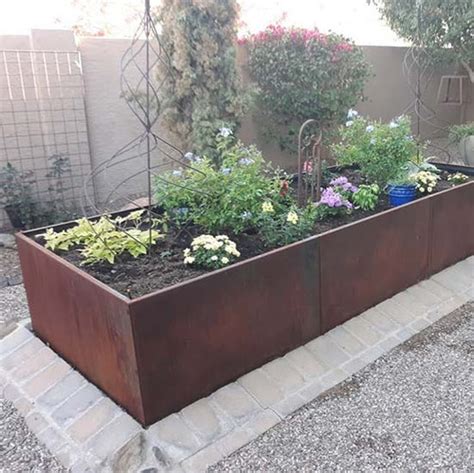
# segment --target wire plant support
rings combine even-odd
[[[315,133],[308,134],[307,132],[311,125],[318,125],[317,119],[308,119],[301,125],[298,135],[298,185],[297,192],[299,205],[304,206],[310,197],[312,201],[319,201],[321,192],[321,176],[322,170],[321,153],[322,133],[320,129]]]
[[[92,213],[102,215],[140,244],[127,229],[126,225],[122,225],[109,217],[110,212],[120,209],[145,209],[147,216],[146,221],[149,227],[148,253],[152,245],[152,220],[163,216],[157,211],[153,198],[153,181],[178,185],[167,180],[162,174],[163,170],[176,168],[193,169],[198,172],[185,157],[181,150],[159,135],[156,130],[162,106],[160,91],[172,72],[170,60],[164,49],[155,25],[151,11],[150,0],[144,0],[144,12],[130,45],[125,52],[121,61],[121,95],[143,129],[142,133],[123,146],[113,155],[91,171],[84,183],[82,209],[84,215]],[[127,177],[111,187],[107,187],[108,176],[122,168]],[[90,192],[91,183],[98,180],[104,183],[105,188],[101,189],[101,197],[96,200]],[[162,72],[159,78],[156,70],[158,66]],[[195,192],[202,192],[197,189],[189,189]]]

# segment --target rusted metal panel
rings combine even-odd
[[[428,271],[430,206],[429,199],[422,199],[411,204],[399,207],[341,228],[326,233],[320,236],[321,288],[321,320],[323,333],[338,325],[409,286],[426,277]]]
[[[317,240],[315,238],[282,249],[157,293],[131,301],[131,309],[147,424],[178,410],[262,364],[299,346],[320,334],[319,306],[319,281]]]
[[[18,247],[33,327],[36,334],[72,365],[137,418],[143,418],[143,414],[129,312],[129,305],[127,299],[41,246],[20,233],[17,237]]]
[[[438,193],[430,199],[432,210],[432,220],[431,231],[432,239],[430,263],[430,274],[435,273],[465,258],[474,254],[474,182],[470,182],[456,188],[454,192],[450,190]]]

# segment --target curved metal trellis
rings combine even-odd
[[[417,44],[412,45],[407,51],[404,57],[402,66],[404,75],[413,98],[412,100],[402,112],[402,114],[414,114],[415,118],[415,133],[419,141],[420,138],[422,125],[426,125],[433,131],[425,137],[430,141],[430,146],[445,154],[447,158],[447,163],[451,161],[450,151],[439,143],[433,143],[431,140],[438,138],[445,134],[450,124],[438,116],[437,111],[425,101],[426,92],[429,88],[433,80],[435,71],[433,67],[433,57],[423,45],[421,33],[421,21],[423,5],[423,0],[417,0],[416,4],[417,12]]]
[[[310,197],[312,201],[319,201],[321,192],[321,177],[322,169],[321,154],[322,132],[320,128],[317,134],[313,133],[305,137],[305,132],[311,125],[318,124],[317,119],[309,119],[301,125],[298,135],[298,188],[297,192],[298,198],[298,205],[304,206]]]
[[[139,25],[121,61],[121,94],[128,106],[143,128],[143,132],[122,147],[108,159],[92,170],[85,180],[83,188],[83,199],[81,204],[84,215],[92,210],[95,214],[102,214],[116,226],[120,225],[107,216],[127,203],[131,208],[146,208],[148,223],[160,215],[154,210],[153,197],[153,180],[170,183],[160,172],[167,168],[175,168],[192,169],[199,172],[176,146],[157,134],[155,130],[161,111],[160,91],[172,72],[170,59],[164,49],[151,14],[150,0],[145,0],[144,12]],[[102,189],[102,197],[98,203],[91,193],[91,183],[99,180],[107,185],[109,179],[114,180],[114,173],[121,173],[121,168],[126,167],[126,177],[106,190]],[[145,192],[138,192],[139,197],[145,196],[146,204],[141,206],[132,192],[135,187],[142,188],[145,181]],[[148,249],[152,242],[152,228],[149,224],[149,239]],[[156,66],[160,66],[162,73],[159,80],[156,73]],[[206,193],[200,189],[188,189],[195,192]],[[127,232],[126,226],[121,226],[121,230]],[[128,233],[131,238],[138,242],[131,233]]]

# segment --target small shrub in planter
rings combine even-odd
[[[352,199],[354,204],[356,208],[360,208],[366,211],[373,211],[375,208],[379,199],[380,187],[376,184],[367,185],[361,184],[358,189],[353,195]]]
[[[341,141],[331,147],[339,165],[345,165],[354,164],[359,166],[361,172],[368,182],[376,183],[383,189],[390,180],[396,179],[399,175],[401,170],[411,162],[417,151],[417,145],[411,134],[411,123],[408,117],[400,117],[387,124],[376,121],[372,121],[359,116],[357,112],[350,109],[345,126],[341,127],[340,131]]]
[[[191,168],[176,170],[158,177],[155,182],[155,196],[158,203],[180,224],[191,222],[202,227],[208,233],[227,232],[238,234],[246,230],[257,228],[260,218],[262,201],[268,200],[277,205],[283,204],[286,198],[280,194],[283,176],[280,172],[272,169],[255,146],[246,146],[234,138],[230,130],[223,128],[218,134],[213,145],[218,152],[220,165],[216,166],[214,160],[189,155]]]

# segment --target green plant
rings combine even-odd
[[[208,269],[218,269],[232,263],[236,258],[240,257],[240,253],[237,249],[236,244],[225,235],[219,235],[215,237],[211,235],[204,234],[194,238],[191,244],[191,248],[186,248],[183,253],[184,255],[184,264],[191,265]]]
[[[345,126],[341,127],[340,131],[341,141],[331,147],[339,165],[357,164],[362,174],[369,182],[377,183],[380,187],[384,187],[388,182],[399,177],[404,167],[408,165],[416,154],[417,146],[411,134],[410,118],[402,116],[387,124],[375,121],[371,121],[359,116],[356,112],[351,110],[348,115],[348,119]]]
[[[454,185],[463,184],[461,183],[467,182],[469,178],[468,177],[467,175],[457,172],[458,173],[450,174],[447,179],[447,180]]]
[[[237,0],[163,0],[158,8],[157,20],[161,26],[160,40],[169,60],[160,62],[158,72],[160,79],[164,80],[162,93],[164,118],[170,129],[177,134],[183,147],[207,156],[212,159],[214,151],[213,145],[215,134],[220,127],[227,126],[235,129],[245,109],[247,100],[237,75],[235,45],[237,37],[238,5]]]
[[[266,246],[271,247],[283,246],[300,240],[310,236],[314,227],[316,213],[315,206],[311,204],[302,209],[295,206],[287,208],[282,208],[276,205],[275,206],[269,201],[265,201],[262,205],[262,211],[260,217],[259,232]]]
[[[279,195],[281,180],[279,174],[274,172],[264,160],[260,152],[253,146],[245,146],[224,129],[216,137],[215,147],[219,154],[220,167],[216,167],[210,159],[192,157],[191,168],[184,170],[176,170],[157,177],[155,183],[155,192],[156,200],[178,224],[191,222],[201,226],[208,233],[222,232],[231,232],[237,234],[249,229],[256,228],[259,220],[261,202],[267,198],[278,202],[285,199]]]
[[[424,0],[420,1],[408,0],[372,0],[392,29],[402,37],[418,47],[426,50],[433,61],[458,59],[470,75],[471,82],[474,82],[474,72],[472,66],[474,59],[474,10],[472,0]]]
[[[293,144],[296,140],[296,133],[302,123],[309,118],[315,118],[322,129],[343,122],[348,108],[355,105],[362,97],[364,85],[369,75],[369,67],[360,48],[342,36],[333,33],[323,34],[316,29],[290,28],[272,25],[263,31],[241,40],[247,47],[249,55],[248,63],[251,76],[258,89],[259,111],[266,115],[265,126],[274,128],[278,134],[281,148],[288,148],[288,140]],[[291,136],[286,136],[280,132],[286,129]]]
[[[107,262],[111,264],[115,262],[116,257],[124,253],[128,253],[134,258],[147,253],[150,244],[155,245],[157,240],[165,236],[155,228],[163,222],[156,219],[149,221],[148,217],[144,217],[144,210],[137,210],[124,217],[117,217],[113,219],[109,216],[104,216],[95,221],[84,218],[77,221],[75,225],[65,230],[57,232],[51,228],[47,229],[45,233],[37,235],[45,239],[45,247],[54,251],[67,251],[74,247],[79,247],[84,259],[81,264],[93,264]],[[142,230],[143,225],[152,227],[151,231],[147,228]]]
[[[0,203],[8,213],[13,225],[22,228],[29,228],[35,223],[36,209],[36,205],[33,198],[32,187],[35,183],[33,171],[20,171],[9,162],[0,171]]]
[[[356,207],[366,211],[373,211],[378,203],[380,191],[380,187],[376,184],[372,184],[370,185],[360,185],[357,191],[353,194],[352,198],[353,202]]]
[[[452,126],[449,131],[449,136],[452,142],[456,143],[460,143],[464,139],[468,137],[474,136],[474,122],[470,122],[465,124]]]

